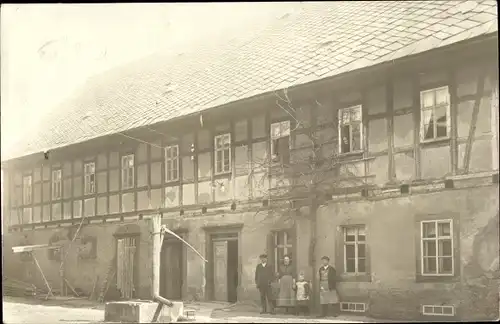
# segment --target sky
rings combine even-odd
[[[161,4],[152,3],[148,4],[41,4],[1,5],[1,151],[6,152],[25,133],[36,130],[40,117],[55,107],[74,92],[92,75],[155,53],[166,52],[202,38],[215,37],[219,34],[238,31],[245,23],[276,12],[284,4],[268,3],[181,3]],[[272,10],[262,10],[264,5]]]
[[[283,9],[284,3],[181,3],[160,4],[5,4],[1,6],[0,26],[1,30],[1,151],[6,154],[24,134],[36,131],[41,117],[73,94],[91,76],[150,55],[171,51],[181,46],[187,46],[199,39],[206,39],[231,32],[236,35],[250,23],[278,15]],[[3,173],[2,169],[1,194],[3,203]]]

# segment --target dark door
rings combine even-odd
[[[183,272],[183,243],[175,239],[166,239],[163,245],[161,257],[161,273],[160,294],[167,299],[176,300],[182,300]]]
[[[227,272],[227,276],[228,284],[227,282],[228,290],[228,301],[234,304],[237,300],[238,276],[238,240],[232,240],[228,242],[228,252],[227,250],[228,255],[227,259],[228,261]]]

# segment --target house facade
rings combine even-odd
[[[35,252],[47,279],[56,289],[61,287],[61,262],[64,258],[64,277],[74,286],[89,294],[109,280],[108,298],[151,298],[151,229],[148,217],[161,212],[163,224],[184,238],[207,258],[207,263],[172,236],[165,237],[162,253],[161,294],[167,298],[227,301],[259,300],[254,283],[254,270],[260,254],[266,252],[276,267],[285,253],[291,255],[297,271],[304,271],[310,279],[320,257],[327,254],[337,269],[343,311],[369,314],[376,317],[402,319],[429,318],[490,319],[498,317],[498,236],[498,33],[487,35],[292,87],[285,92],[275,91],[175,119],[128,130],[6,161],[4,165],[5,178],[4,227],[4,274],[43,287],[44,283],[30,259],[11,253],[11,246],[39,244],[63,244],[62,252]],[[336,183],[325,190],[312,222],[312,212],[307,203],[291,203],[277,210],[274,205],[288,203],[274,199],[273,191],[277,186],[286,192],[298,179],[280,177],[278,172],[268,172],[273,165],[293,164],[299,157],[312,153],[311,136],[317,139],[326,160],[337,160],[331,173],[324,173],[325,182]],[[316,241],[312,246],[311,226],[316,226]]]

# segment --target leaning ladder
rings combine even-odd
[[[100,292],[98,299],[98,302],[101,303],[103,302],[106,294],[109,289],[110,285],[116,274],[115,267],[115,259],[113,259],[113,260],[110,264],[107,270],[106,276],[102,284]]]

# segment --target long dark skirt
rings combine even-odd
[[[277,301],[277,307],[294,307],[296,304],[295,297],[295,293],[293,289],[293,280],[292,276],[288,275],[284,275],[280,280],[280,289]]]

